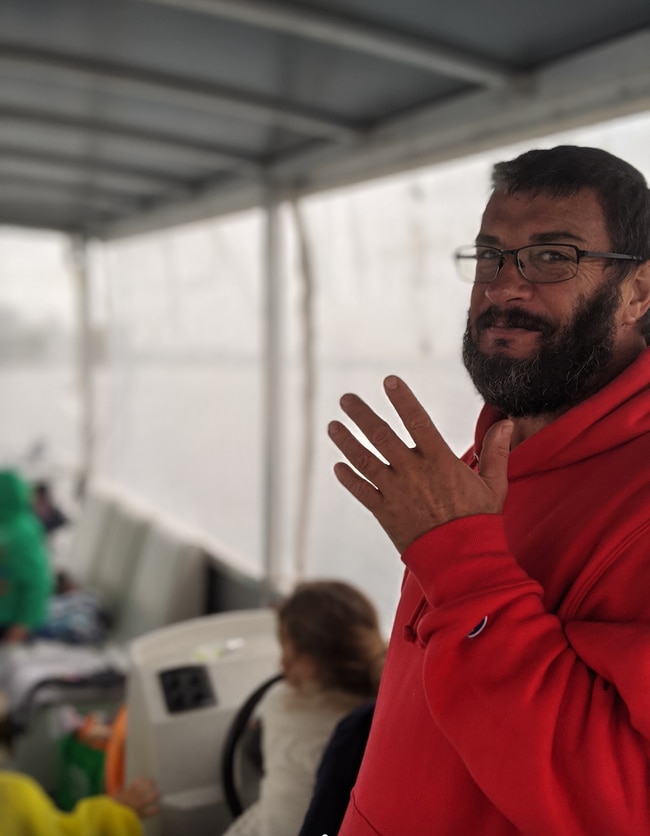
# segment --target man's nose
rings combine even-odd
[[[502,256],[502,265],[496,277],[489,283],[485,285],[485,295],[493,304],[503,304],[509,301],[527,299],[532,295],[533,287],[522,275],[517,265],[517,255],[509,253]]]

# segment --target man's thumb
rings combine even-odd
[[[487,432],[483,444],[479,464],[479,473],[500,503],[500,511],[506,498],[508,486],[507,470],[511,438],[513,430],[513,422],[509,420],[502,420],[493,425]]]

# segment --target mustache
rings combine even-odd
[[[545,337],[550,335],[556,330],[552,322],[543,317],[515,307],[502,309],[493,304],[478,316],[474,324],[477,332],[493,327],[506,327],[519,328],[541,332]]]

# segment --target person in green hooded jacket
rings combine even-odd
[[[48,602],[53,590],[52,575],[41,526],[32,509],[30,486],[14,470],[0,470],[0,642],[21,642],[46,621]]]

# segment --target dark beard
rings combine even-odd
[[[463,341],[463,361],[477,390],[488,404],[510,417],[536,416],[561,411],[579,403],[604,386],[611,379],[608,369],[614,354],[614,316],[620,302],[619,280],[615,278],[606,283],[590,297],[580,302],[570,323],[559,331],[547,320],[517,308],[501,310],[494,305],[478,317],[476,327],[479,332],[497,320],[512,327],[526,327],[540,331],[540,349],[535,357],[523,359],[509,357],[501,353],[483,354],[472,334],[469,319]]]

